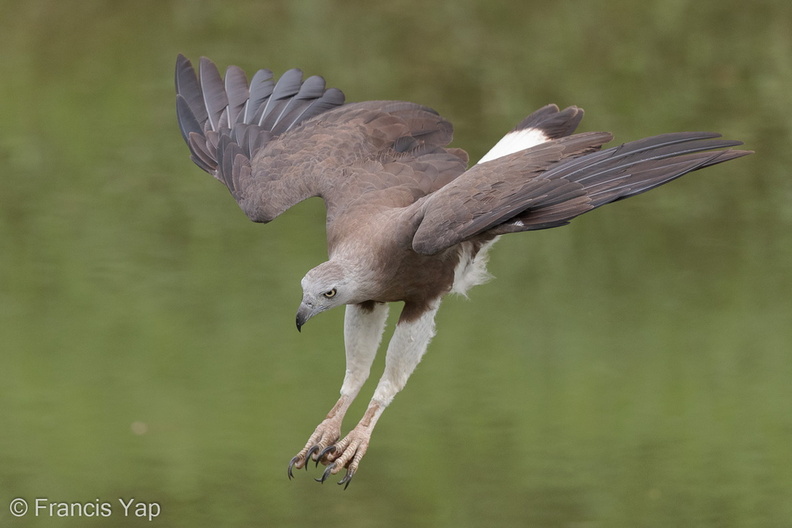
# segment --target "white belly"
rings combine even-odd
[[[488,273],[486,266],[488,259],[488,252],[492,246],[500,237],[495,237],[494,239],[482,245],[477,253],[473,256],[474,244],[467,242],[460,244],[460,259],[455,269],[454,282],[452,286],[451,293],[466,295],[468,290],[474,286],[485,283],[493,277]]]

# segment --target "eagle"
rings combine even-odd
[[[685,174],[752,153],[731,148],[742,144],[708,132],[667,133],[602,149],[613,138],[609,132],[574,133],[585,112],[577,107],[544,106],[523,119],[470,168],[466,151],[448,146],[452,139],[452,125],[431,108],[402,100],[346,103],[344,94],[317,75],[304,79],[300,69],[289,69],[276,80],[268,69],[258,70],[249,82],[243,69],[229,65],[223,78],[214,62],[202,57],[197,73],[189,59],[179,54],[175,71],[177,119],[193,163],[224,184],[249,219],[265,224],[305,198],[320,197],[325,203],[328,260],[309,270],[301,281],[302,297],[296,316],[297,330],[319,313],[345,305],[344,333],[346,369],[338,400],[288,466],[288,477],[311,461],[325,465],[319,483],[345,470],[338,483],[347,488],[367,450],[376,423],[417,366],[435,332],[434,317],[445,294],[464,292],[488,279],[487,253],[500,235],[565,226],[575,217],[599,207],[653,189]],[[360,421],[342,438],[342,419],[367,379],[385,327],[389,303],[404,303],[387,349],[384,372]]]

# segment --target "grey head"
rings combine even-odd
[[[347,267],[337,261],[329,260],[310,270],[301,281],[303,296],[296,318],[298,332],[309,319],[318,314],[334,307],[365,300],[359,298],[360,288],[353,275]]]

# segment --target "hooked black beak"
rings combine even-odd
[[[316,312],[313,307],[305,303],[301,303],[296,316],[296,326],[298,331],[301,331],[301,328]]]

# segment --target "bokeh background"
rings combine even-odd
[[[787,0],[529,1],[479,0],[416,1],[25,0],[0,4],[0,526],[143,526],[148,521],[124,516],[118,498],[160,503],[159,526],[288,527],[293,526],[792,527],[792,135],[792,5]],[[581,106],[588,111],[581,130],[610,130],[623,142],[666,131],[713,130],[744,141],[757,154],[684,177],[669,186],[583,216],[568,227],[505,237],[491,254],[493,282],[444,303],[438,318],[438,335],[407,387],[382,418],[360,471],[348,490],[313,482],[315,468],[288,482],[285,468],[335,400],[344,370],[341,310],[321,315],[297,334],[293,325],[303,272],[325,259],[322,204],[308,200],[266,227],[248,222],[224,188],[190,162],[175,121],[172,67],[178,52],[246,69],[299,67],[344,90],[348,100],[405,99],[433,107],[456,124],[455,144],[478,158],[522,117],[547,102]],[[62,502],[113,502],[113,515],[102,519],[11,516],[8,506],[14,497]],[[349,414],[347,428],[355,423],[373,389],[373,378]]]

